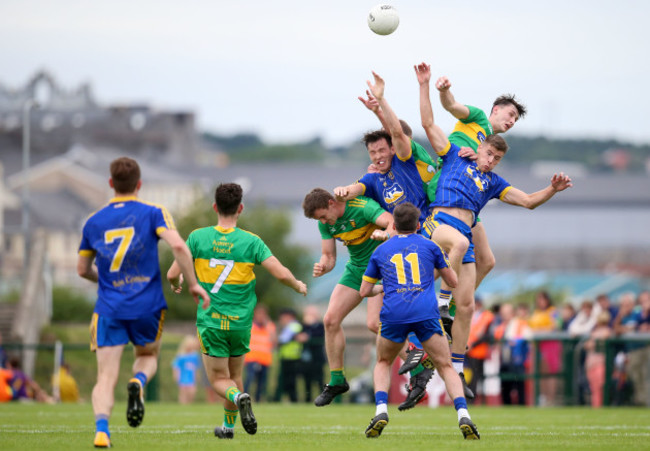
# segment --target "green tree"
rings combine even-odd
[[[310,273],[311,261],[309,251],[303,247],[288,242],[291,231],[290,213],[285,209],[271,208],[263,203],[253,205],[245,204],[245,208],[238,221],[238,227],[256,234],[267,244],[275,256],[294,273],[297,278],[303,280]],[[278,282],[262,267],[258,266],[255,270],[256,278],[256,291],[258,302],[263,303],[269,307],[273,316],[283,307],[293,306],[297,297],[294,291]],[[180,296],[172,293],[168,283],[166,283],[166,274],[173,260],[173,256],[168,247],[164,246],[160,257],[165,295],[169,305],[168,318],[190,320],[196,318],[196,306],[185,290]],[[184,216],[177,219],[176,224],[180,234],[185,238],[195,229],[217,224],[217,215],[212,208],[212,200],[205,199],[195,203]]]

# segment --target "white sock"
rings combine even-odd
[[[385,403],[381,403],[376,405],[376,409],[375,416],[380,415],[378,414],[386,413],[387,415],[387,404]]]
[[[459,422],[462,417],[467,418],[471,420],[471,418],[467,409],[461,408],[457,410],[458,418],[458,420]]]
[[[464,368],[464,363],[462,362],[452,362],[453,367],[456,372],[459,373],[463,372]]]

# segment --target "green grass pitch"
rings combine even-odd
[[[360,449],[397,449],[402,450],[468,448],[491,450],[518,449],[618,449],[650,449],[650,414],[647,409],[619,408],[593,410],[588,408],[536,408],[470,407],[470,411],[482,437],[480,441],[464,441],[457,425],[456,414],[452,406],[433,409],[419,407],[406,412],[398,412],[396,406],[389,406],[390,421],[380,438],[365,439],[364,431],[374,413],[374,405],[338,404],[320,408],[305,404],[256,404],[254,410],[259,424],[257,435],[249,436],[237,424],[234,441],[220,440],[213,436],[213,427],[222,421],[222,409],[219,405],[199,404],[185,406],[169,403],[150,403],[146,405],[146,415],[142,426],[134,430],[125,423],[125,403],[117,403],[111,421],[112,447],[125,450],[144,449],[170,450],[244,446],[248,449],[307,450]],[[0,405],[0,448],[4,450],[15,449],[36,449],[59,450],[91,449],[94,432],[92,409],[89,404],[71,405],[54,405],[8,403]]]

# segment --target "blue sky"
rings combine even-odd
[[[457,100],[487,109],[498,94],[513,92],[529,107],[529,115],[515,127],[514,133],[554,137],[616,138],[637,143],[650,143],[650,128],[647,124],[650,37],[645,30],[650,11],[650,2],[642,0],[586,0],[530,2],[510,0],[449,2],[404,0],[390,2],[400,13],[400,26],[393,35],[382,37],[372,34],[366,24],[366,15],[377,0],[288,1],[156,1],[4,0],[0,5],[0,54],[3,64],[0,83],[18,88],[42,67],[52,72],[61,85],[71,88],[89,81],[100,103],[143,101],[161,108],[195,110],[200,128],[220,133],[256,132],[270,142],[303,140],[320,134],[328,144],[347,143],[378,124],[357,100],[374,69],[387,80],[386,97],[400,116],[416,126],[419,122],[414,64],[425,61],[431,64],[434,75],[449,75]],[[454,123],[434,99],[434,111],[440,124],[449,131]]]

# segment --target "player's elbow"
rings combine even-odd
[[[372,285],[368,286],[365,286],[365,284],[361,286],[360,291],[359,291],[362,298],[371,297],[372,295]]]

